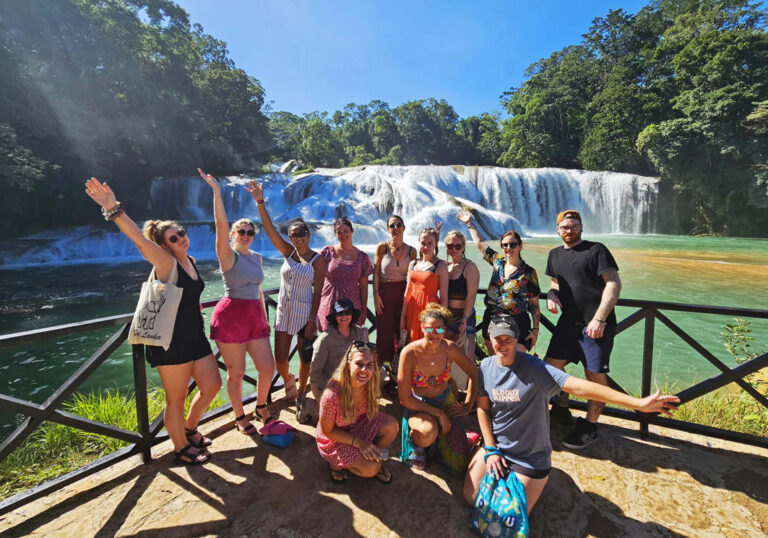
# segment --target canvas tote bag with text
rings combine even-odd
[[[147,281],[142,284],[141,292],[130,330],[128,342],[132,344],[138,344],[162,346],[166,351],[169,347],[172,339],[176,317],[183,291],[176,283],[178,274],[178,264],[175,260],[167,284],[155,278],[155,269],[153,268]]]

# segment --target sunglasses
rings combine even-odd
[[[238,235],[242,236],[247,234],[247,236],[252,237],[255,235],[255,231],[254,230],[250,230],[238,229],[237,232]]]
[[[334,314],[338,317],[339,316],[351,316],[353,315],[353,311],[351,310],[342,310],[344,311],[337,312]]]
[[[399,222],[397,222],[389,224],[389,228],[392,229],[399,228],[403,228],[403,224]]]
[[[422,327],[423,332],[426,334],[432,334],[433,332],[439,335],[442,335],[447,330],[443,327],[439,328],[427,327]]]
[[[185,237],[187,233],[185,229],[183,228],[179,228],[177,229],[177,233],[176,235],[172,235],[166,240],[173,244],[177,243],[179,239]]]
[[[517,242],[509,242],[507,243],[501,243],[501,247],[504,248],[515,248],[520,244]]]
[[[302,231],[298,231],[291,234],[289,234],[289,238],[292,239],[298,239],[306,237],[309,233],[304,230],[300,230]]]
[[[375,343],[366,342],[358,340],[353,342],[352,345],[359,351],[364,351],[367,349],[373,352],[377,351],[377,347]]]
[[[446,243],[446,249],[451,250],[461,250],[463,247],[463,245],[459,243],[455,244],[450,244]]]

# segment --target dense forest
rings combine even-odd
[[[615,9],[596,19],[580,41],[530,65],[521,85],[500,96],[500,111],[461,118],[447,101],[431,98],[415,100],[393,107],[382,101],[347,105],[343,110],[296,115],[288,111],[269,111],[260,82],[234,66],[223,43],[190,24],[186,12],[169,0],[30,0],[0,3],[0,99],[0,183],[6,190],[0,209],[11,224],[4,234],[56,224],[92,221],[95,215],[80,192],[83,178],[95,173],[127,187],[141,200],[152,177],[190,172],[198,164],[220,173],[260,170],[262,163],[295,158],[305,167],[375,164],[468,164],[532,167],[554,166],[658,175],[663,179],[663,206],[669,231],[754,236],[768,236],[768,37],[764,5],[743,0],[655,0],[633,15]]]

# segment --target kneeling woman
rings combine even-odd
[[[320,416],[316,437],[319,452],[328,463],[332,480],[337,483],[344,482],[347,478],[346,469],[361,477],[374,477],[385,483],[390,483],[392,477],[383,452],[394,440],[398,432],[397,422],[394,418],[380,411],[378,402],[380,395],[378,369],[375,356],[370,348],[375,346],[356,341],[348,349],[339,367],[323,393],[320,404]]]
[[[469,463],[472,449],[461,422],[461,417],[467,415],[475,399],[477,371],[473,363],[455,343],[445,340],[446,325],[453,319],[450,310],[435,303],[429,303],[419,316],[420,328],[424,337],[411,343],[402,350],[398,378],[398,389],[400,401],[404,407],[401,459],[412,466],[423,470],[426,465],[427,448],[436,449],[441,461],[454,471],[463,473]],[[457,402],[449,384],[451,377],[451,366],[454,362],[464,371],[472,382],[464,404]]]
[[[498,476],[504,476],[511,469],[524,486],[528,513],[533,509],[549,479],[552,451],[549,432],[548,400],[562,390],[584,399],[595,400],[631,408],[646,413],[669,413],[680,399],[675,396],[661,396],[659,391],[641,400],[598,384],[570,376],[535,357],[515,350],[520,330],[509,315],[491,318],[488,329],[496,355],[485,358],[479,367],[478,384],[478,419],[486,448],[497,448],[505,457],[488,453],[481,448],[472,459],[464,484],[464,498],[470,505],[474,505],[483,477],[491,470]]]

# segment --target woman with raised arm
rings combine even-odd
[[[290,400],[297,400],[300,407],[308,384],[312,352],[307,352],[316,336],[318,323],[317,319],[322,289],[326,275],[327,263],[325,258],[310,248],[311,233],[308,224],[301,218],[292,219],[288,225],[288,236],[290,243],[281,236],[273,224],[267,209],[263,191],[263,185],[252,180],[246,185],[246,189],[255,200],[264,229],[273,245],[285,258],[280,270],[281,280],[275,324],[275,349],[278,372],[284,380],[286,397]],[[294,334],[297,338],[297,346],[300,351],[299,378],[298,389],[294,375],[290,373],[289,364],[290,345]]]
[[[336,372],[323,393],[320,404],[320,418],[317,429],[316,440],[320,455],[327,461],[332,482],[341,483],[347,480],[347,469],[358,476],[376,479],[387,484],[393,479],[387,463],[388,448],[397,436],[398,426],[395,419],[379,410],[379,372],[372,343],[354,342],[347,350]]]
[[[402,350],[398,375],[398,394],[403,408],[401,460],[416,468],[423,470],[426,465],[426,455],[434,445],[441,462],[455,472],[464,472],[470,460],[472,447],[466,436],[461,417],[468,414],[474,403],[477,384],[477,370],[474,364],[455,343],[444,339],[447,324],[453,317],[448,309],[436,303],[429,303],[419,316],[424,337],[409,344]],[[457,401],[450,386],[452,363],[457,364],[471,380],[464,404]]]
[[[438,258],[439,229],[435,228],[423,228],[418,235],[420,249],[419,253],[420,257],[409,264],[406,289],[403,305],[401,312],[400,329],[409,331],[409,341],[413,342],[422,338],[423,334],[419,316],[428,303],[438,303],[443,306],[448,306],[448,291],[449,279],[447,267],[444,261]]]
[[[105,218],[115,222],[120,230],[131,240],[145,259],[152,264],[155,278],[166,283],[174,272],[178,274],[175,284],[183,290],[174,325],[171,343],[167,350],[160,346],[146,346],[146,358],[150,365],[157,368],[165,392],[166,404],[164,414],[164,423],[174,447],[175,462],[191,465],[203,464],[212,457],[206,448],[213,443],[196,429],[200,418],[221,387],[221,379],[216,362],[205,334],[199,299],[205,286],[193,260],[188,254],[189,240],[183,227],[173,221],[150,220],[145,223],[143,233],[127,214],[109,186],[92,177],[85,185],[87,195],[101,206]],[[192,400],[185,420],[184,411],[190,377],[194,379],[199,390]]]
[[[466,239],[462,233],[453,229],[446,234],[445,243],[447,254],[446,262],[449,275],[448,298],[448,307],[454,318],[448,326],[448,331],[458,336],[456,342],[469,358],[473,358],[475,353],[475,328],[476,318],[474,306],[478,289],[479,279],[479,271],[475,263],[465,257]],[[466,379],[455,367],[452,373],[459,388],[466,388]]]
[[[327,260],[327,268],[324,285],[322,291],[318,319],[322,332],[328,328],[327,316],[331,313],[333,304],[341,298],[350,298],[361,315],[353,322],[361,327],[366,321],[368,290],[368,277],[372,274],[373,270],[370,259],[367,254],[355,247],[353,243],[353,225],[347,217],[339,217],[334,222],[334,231],[339,241],[339,245],[330,245],[323,248],[319,253]]]
[[[675,396],[662,396],[659,391],[645,398],[635,398],[602,385],[573,377],[533,356],[516,350],[519,330],[509,315],[491,317],[488,331],[496,354],[483,359],[479,369],[477,406],[479,423],[485,446],[476,453],[471,462],[465,479],[464,496],[468,504],[474,505],[483,478],[487,472],[493,472],[497,478],[506,476],[509,471],[513,471],[524,487],[528,514],[533,509],[549,479],[552,449],[550,439],[548,408],[549,399],[562,390],[581,398],[615,404],[647,413],[663,413],[670,415],[679,399]]]
[[[511,315],[520,330],[518,350],[523,351],[532,349],[538,340],[540,316],[539,299],[540,290],[536,270],[524,262],[521,257],[523,243],[519,234],[514,231],[506,231],[499,240],[503,254],[496,253],[483,239],[472,220],[471,214],[464,209],[456,217],[465,223],[476,246],[493,269],[485,298],[485,312],[483,318],[483,335],[489,354],[493,354],[492,344],[487,331],[488,322],[493,315],[506,314]]]
[[[268,337],[270,330],[267,321],[266,307],[261,286],[264,275],[261,255],[250,249],[255,236],[255,226],[253,222],[244,218],[235,221],[230,229],[222,197],[220,184],[213,176],[198,169],[200,176],[213,189],[215,227],[216,231],[216,252],[225,287],[225,293],[215,307],[211,320],[211,338],[215,340],[227,369],[227,390],[235,417],[234,428],[246,435],[257,437],[258,431],[245,414],[242,402],[242,384],[245,371],[245,358],[246,352],[250,355],[258,374],[256,417],[265,423],[271,419],[266,406],[275,365]]]
[[[395,355],[399,337],[399,325],[407,282],[407,275],[410,262],[416,259],[417,252],[415,248],[405,243],[403,237],[405,226],[403,219],[396,215],[391,215],[386,223],[391,237],[390,241],[380,243],[376,250],[373,277],[373,293],[375,309],[377,318],[376,329],[376,341],[379,360],[383,363],[392,361]]]

